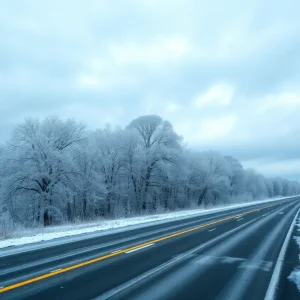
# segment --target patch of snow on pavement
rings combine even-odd
[[[292,272],[288,278],[288,279],[292,281],[296,284],[299,291],[300,291],[300,267],[296,267],[298,268],[295,268],[293,272]]]
[[[290,280],[296,284],[299,291],[300,293],[300,266],[299,266],[295,268],[288,278]],[[300,249],[300,236],[294,236],[294,239],[297,243]],[[300,217],[299,215],[298,222],[296,225],[298,227],[298,231],[300,231]],[[300,253],[299,255],[299,262],[300,260]]]
[[[132,229],[132,226],[146,226],[145,223],[156,222],[154,224],[188,218],[192,216],[211,214],[215,212],[224,211],[235,208],[240,208],[262,203],[266,203],[289,198],[291,197],[280,197],[271,199],[242,203],[210,209],[194,209],[175,212],[152,215],[120,219],[112,220],[100,220],[96,222],[64,225],[49,227],[41,229],[33,229],[21,231],[18,232],[16,237],[7,239],[0,241],[0,249],[11,246],[17,246],[24,245],[66,237],[76,236],[78,235],[104,231],[120,228],[128,228]]]

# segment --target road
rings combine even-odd
[[[245,300],[274,299],[299,299],[300,295],[297,291],[295,285],[286,279],[298,262],[298,249],[291,242],[293,226],[300,208],[300,197],[291,200],[254,205],[250,207],[235,209],[154,225],[72,242],[50,247],[17,253],[3,252],[0,256],[0,299],[155,299],[241,299]]]

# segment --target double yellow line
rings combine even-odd
[[[23,286],[48,278],[52,277],[59,274],[65,273],[69,271],[95,263],[127,252],[133,250],[152,244],[163,241],[188,233],[210,226],[216,224],[248,214],[280,204],[273,204],[268,206],[258,209],[251,210],[243,213],[231,216],[211,222],[172,234],[140,244],[124,249],[93,259],[77,264],[64,268],[39,276],[14,284],[4,287],[0,288],[0,293],[15,289],[19,287]]]

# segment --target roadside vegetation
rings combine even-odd
[[[90,131],[83,125],[73,120],[63,120],[56,118],[47,118],[43,120],[29,119],[15,128],[11,138],[0,150],[0,235],[4,236],[20,226],[32,228],[56,224],[95,220],[101,218],[118,218],[195,208],[204,208],[275,197],[300,194],[300,184],[280,178],[266,178],[252,169],[245,169],[237,159],[212,151],[198,152],[192,151],[185,146],[182,138],[173,129],[172,125],[157,115],[150,115],[137,118],[124,128],[113,127],[108,125],[101,129]]]

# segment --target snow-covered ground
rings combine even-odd
[[[300,292],[300,263],[299,266],[295,268],[291,274],[290,273],[289,279],[294,282],[297,286],[297,287]],[[298,236],[294,236],[294,238],[297,243],[300,249],[300,235]],[[300,231],[300,217],[299,215],[296,226],[298,227],[298,231]],[[300,260],[300,253],[299,255],[299,262]]]
[[[98,235],[105,232],[110,232],[113,230],[122,231],[136,227],[141,227],[146,226],[150,223],[154,223],[157,224],[175,220],[188,218],[192,216],[209,214],[220,211],[225,211],[230,209],[250,206],[254,204],[265,203],[290,198],[288,197],[279,197],[281,198],[276,198],[238,204],[210,209],[197,209],[174,212],[145,216],[112,220],[101,220],[97,222],[89,223],[72,224],[50,227],[39,229],[35,229],[19,231],[14,238],[5,239],[0,242],[0,249],[11,246],[16,246],[30,244],[44,241],[48,241],[65,237],[72,237],[72,240],[85,238],[89,237],[93,234]]]

